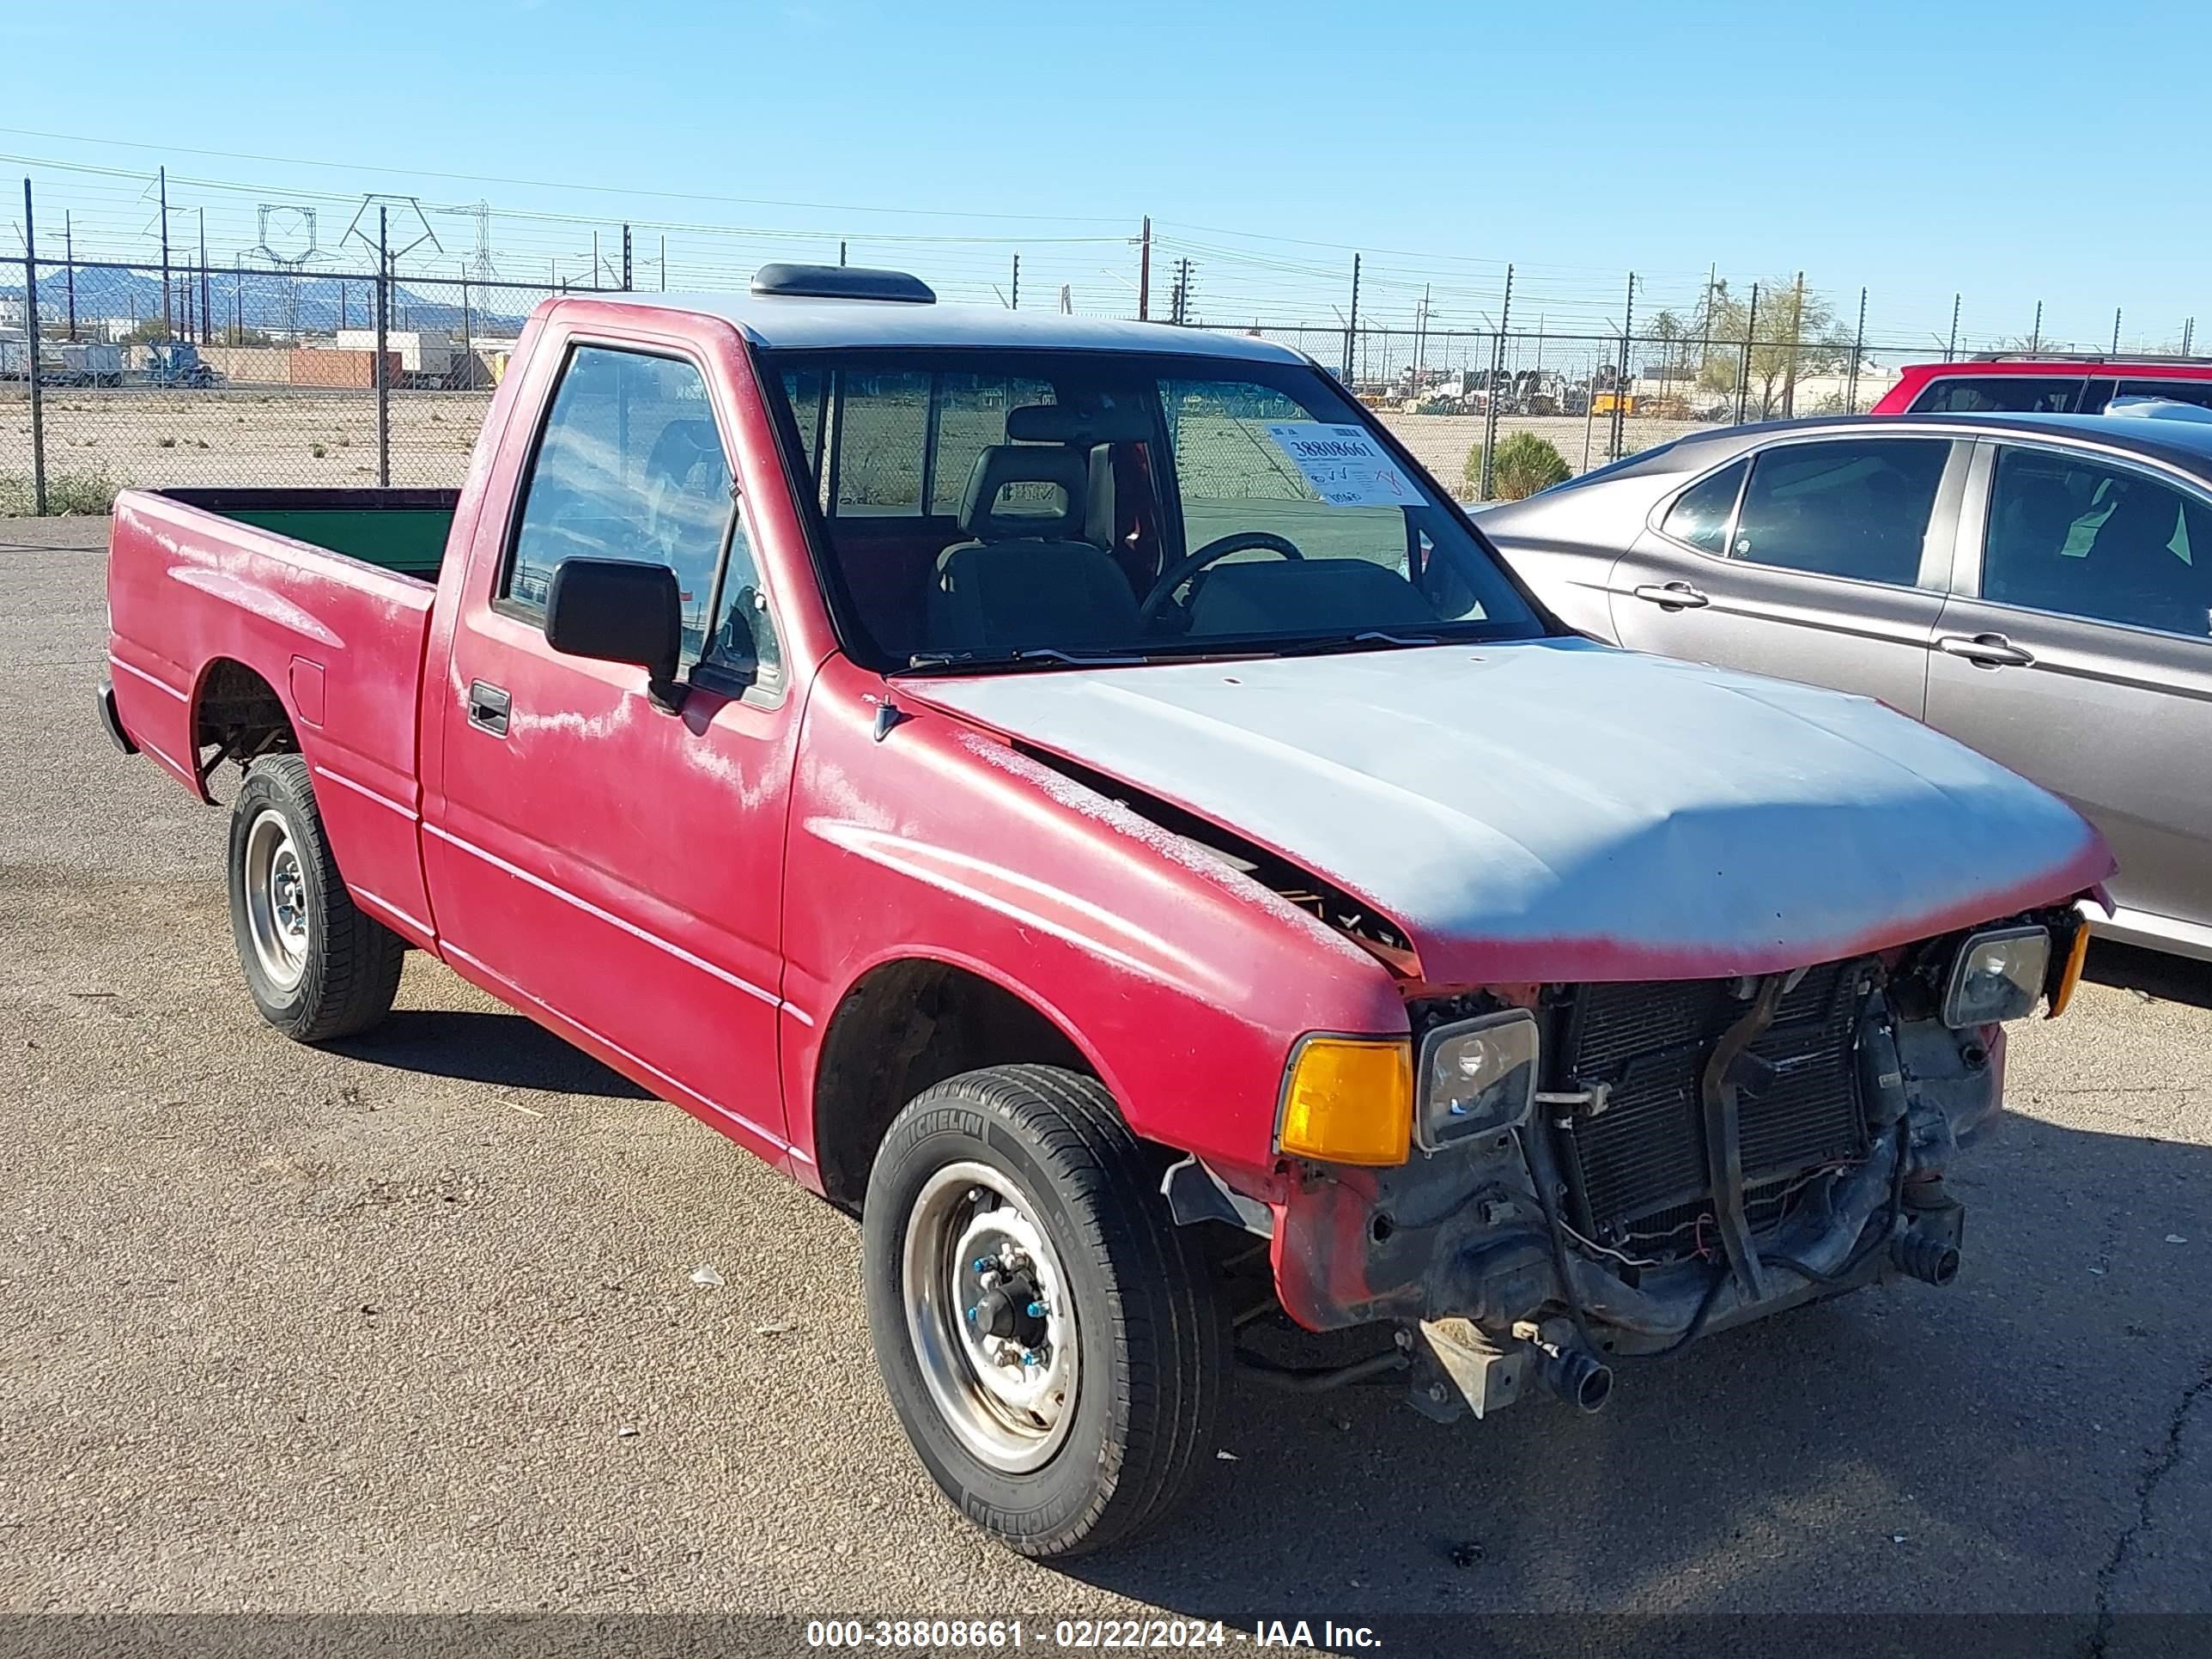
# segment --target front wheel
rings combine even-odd
[[[380,1022],[392,1007],[404,962],[405,942],[357,908],[344,886],[325,838],[307,763],[296,753],[265,756],[252,763],[232,808],[228,860],[230,911],[241,966],[256,1006],[266,1021],[298,1042],[314,1042],[354,1035]]]
[[[1221,1380],[1223,1331],[1207,1265],[1195,1239],[1167,1216],[1155,1164],[1096,1080],[1055,1067],[999,1066],[950,1079],[915,1098],[891,1125],[872,1171],[863,1215],[864,1270],[871,1334],[885,1384],[908,1436],[936,1482],[970,1519],[1026,1556],[1072,1556],[1130,1540],[1165,1517],[1208,1446]]]

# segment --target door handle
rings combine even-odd
[[[471,682],[468,693],[467,718],[470,725],[493,735],[504,738],[508,732],[511,702],[509,695],[505,690],[482,681]]]
[[[1661,585],[1646,584],[1635,586],[1632,591],[1635,597],[1671,610],[1702,608],[1711,603],[1706,594],[1686,582],[1677,580]]]
[[[2003,634],[1986,633],[1975,635],[1939,635],[1935,641],[1939,650],[1984,668],[2032,665],[2036,659],[2031,653],[2013,645]]]

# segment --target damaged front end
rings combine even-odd
[[[1286,1158],[1270,1212],[1237,1215],[1254,1231],[1269,1223],[1277,1297],[1295,1321],[1316,1331],[1389,1321],[1418,1407],[1441,1419],[1501,1410],[1537,1379],[1586,1411],[1605,1403],[1616,1361],[1669,1353],[1708,1334],[1895,1275],[1948,1285],[1959,1267],[1964,1212],[1942,1183],[1958,1145],[1990,1124],[2002,1105],[2002,1020],[2025,1016],[2041,996],[2060,1008],[2080,968],[2081,917],[2057,908],[1894,951],[1785,972],[1717,980],[1504,988],[1413,1002],[1413,1116],[1409,1157],[1383,1168]],[[1255,1212],[1251,1200],[1224,1194],[1225,1204]]]

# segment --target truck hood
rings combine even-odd
[[[1431,984],[1704,977],[1770,971],[1856,955],[2077,896],[2112,873],[2112,856],[2088,823],[2050,793],[1962,745],[1871,700],[1706,666],[1553,640],[902,682],[897,693],[1115,778],[1231,830],[1326,878],[1403,927]]]

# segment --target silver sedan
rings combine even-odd
[[[1572,627],[1630,648],[1741,667],[1872,696],[1962,740],[2063,795],[2100,826],[2119,859],[2111,937],[2212,959],[2212,425],[2112,416],[2002,416],[1824,418],[1742,428],[1678,440],[1480,517],[1480,527],[1531,586]]]

